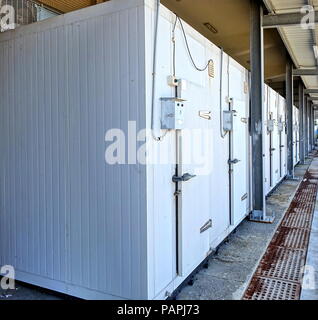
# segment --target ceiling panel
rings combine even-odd
[[[41,3],[47,6],[64,13],[76,10],[99,3],[104,2],[109,0],[37,0],[37,2]]]
[[[308,4],[308,1],[306,0],[269,0],[268,2],[271,8],[273,8],[274,11],[272,12],[277,13],[283,13],[284,11],[291,12],[295,11],[299,11],[299,8]]]
[[[305,29],[300,26],[291,26],[289,27],[285,27],[279,28],[280,35],[292,58],[296,67],[299,68],[313,68],[317,67],[317,57],[315,57],[313,46],[317,45],[318,39],[317,40],[318,28],[312,29]],[[264,0],[264,2],[271,13],[285,13],[300,12],[301,8],[307,5],[318,6],[318,0]],[[306,76],[302,78],[307,88],[318,88],[318,76]]]
[[[311,31],[303,29],[299,26],[296,27],[291,27],[281,28],[282,33],[291,51],[293,57],[296,63],[295,63],[297,67],[311,68],[316,65],[316,61],[314,53],[313,46],[317,43]]]

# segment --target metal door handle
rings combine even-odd
[[[196,177],[196,175],[192,175],[188,173],[185,174],[181,177],[175,175],[174,177],[173,175],[172,181],[175,183],[182,182],[186,182]]]
[[[274,148],[272,148],[271,151],[276,151],[276,149]]]
[[[212,220],[210,219],[205,225],[201,227],[200,232],[201,234],[213,227]]]
[[[235,159],[233,160],[229,160],[228,163],[229,165],[234,164],[236,164],[240,162],[242,160]]]

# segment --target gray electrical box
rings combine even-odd
[[[223,130],[226,132],[232,131],[233,129],[233,118],[234,114],[233,111],[223,111]]]
[[[274,125],[275,121],[273,120],[268,120],[267,124],[267,128],[268,132],[273,132],[274,130]]]
[[[279,132],[283,132],[284,130],[284,123],[283,122],[279,122],[278,125],[278,130]]]
[[[185,104],[185,100],[176,98],[161,98],[162,109],[161,116],[161,129],[170,130],[180,130],[184,128],[184,120]]]

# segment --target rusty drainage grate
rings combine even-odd
[[[252,282],[250,288],[246,291],[245,298],[247,300],[297,300],[300,295],[300,287],[298,284],[274,279],[267,278],[263,278],[255,277]]]
[[[309,169],[300,185],[292,202],[286,213],[257,269],[257,270],[243,298],[245,300],[299,300],[301,292],[302,269],[305,265],[310,236],[310,232],[318,189],[318,178],[317,171]]]
[[[256,272],[256,276],[271,278],[282,280],[293,281],[297,282],[301,280],[301,269],[305,263],[305,254],[303,250],[297,250],[278,247],[271,245],[267,251],[258,268]]]
[[[309,241],[310,233],[307,229],[303,229],[292,227],[281,226],[280,230],[276,233],[273,239],[272,244],[277,247],[301,249],[305,247]]]
[[[298,214],[290,215],[286,216],[283,220],[282,225],[282,227],[297,228],[310,229],[311,223],[311,217],[307,214],[300,214],[296,213]]]

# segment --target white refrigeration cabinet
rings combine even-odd
[[[287,173],[286,158],[287,151],[286,116],[286,103],[284,98],[267,85],[265,85],[265,106],[263,114],[264,120],[264,127],[263,131],[264,139],[264,152],[265,156],[264,167],[264,184],[265,192],[267,195],[271,193],[281,181],[285,178]]]
[[[299,163],[300,159],[300,147],[299,128],[299,109],[295,106],[293,106],[293,158],[294,166],[295,166]]]
[[[278,112],[279,124],[279,129],[280,153],[280,180],[284,179],[287,175],[287,125],[286,121],[287,117],[286,110],[286,99],[279,95],[279,108]]]
[[[166,299],[246,217],[251,211],[249,112],[248,71],[184,22],[185,36],[179,20],[173,33],[176,16],[164,6],[160,7],[156,64],[155,91],[152,90],[155,22],[155,2],[151,0],[115,0],[16,29],[0,35],[0,70],[3,81],[0,87],[0,169],[0,265],[9,264],[15,267],[17,280],[86,299]],[[201,68],[209,62],[205,71],[199,72],[192,64],[185,43],[186,38],[196,64]],[[201,157],[198,161],[189,161],[191,141]],[[136,161],[135,150],[148,156],[146,162]],[[111,149],[119,138],[124,148]],[[159,156],[162,161],[149,161],[150,154]],[[112,150],[116,161],[105,161]],[[145,139],[144,129],[155,130]],[[273,173],[273,185],[278,179],[276,169]],[[179,128],[160,130],[163,125]],[[202,131],[208,134],[194,138]],[[168,109],[168,118],[161,119]],[[275,101],[273,116],[277,114]],[[277,167],[275,154],[273,161]]]

